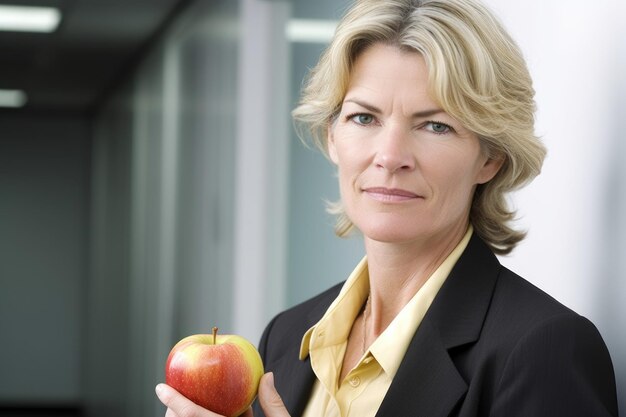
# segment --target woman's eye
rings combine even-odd
[[[446,124],[438,122],[429,122],[425,125],[426,129],[434,133],[439,134],[443,134],[447,133],[451,130],[450,126],[446,125]]]
[[[367,125],[371,124],[374,120],[373,116],[369,114],[358,114],[351,116],[350,119],[358,124],[363,125]]]

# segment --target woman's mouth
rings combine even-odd
[[[378,201],[387,202],[401,202],[415,199],[423,197],[417,194],[407,190],[400,189],[394,188],[378,187],[364,188],[362,191],[372,198]]]

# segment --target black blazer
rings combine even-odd
[[[418,416],[423,417],[461,416],[524,417],[618,416],[614,371],[608,351],[598,331],[590,321],[568,309],[530,283],[503,267],[485,243],[475,234],[436,297],[413,338],[397,373],[376,415],[388,417]],[[259,348],[267,371],[274,372],[276,387],[292,416],[300,416],[307,404],[315,378],[308,359],[300,362],[298,355],[303,334],[320,319],[341,289],[341,283],[323,293],[280,314],[272,320],[265,330]],[[259,405],[254,403],[254,417],[264,416]]]

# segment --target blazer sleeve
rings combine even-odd
[[[509,356],[497,389],[490,416],[495,417],[555,417],[559,416],[576,417],[591,417],[618,416],[616,387],[613,366],[607,349],[599,333],[593,324],[585,318],[574,314],[564,314],[548,319],[535,327],[519,341]]]

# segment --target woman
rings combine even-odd
[[[304,303],[278,315],[265,330],[259,347],[268,373],[262,381],[254,416],[283,416],[617,416],[617,404],[613,368],[606,348],[594,325],[499,264],[494,254],[508,254],[525,235],[509,226],[513,216],[506,203],[505,195],[538,175],[546,151],[534,135],[534,92],[521,52],[490,12],[473,0],[359,0],[340,23],[331,44],[312,73],[293,117],[312,132],[313,139],[338,168],[341,202],[331,208],[338,217],[336,232],[342,236],[357,228],[364,236],[366,255],[347,281]],[[158,392],[170,416],[215,416],[194,405],[168,387],[160,385]]]

